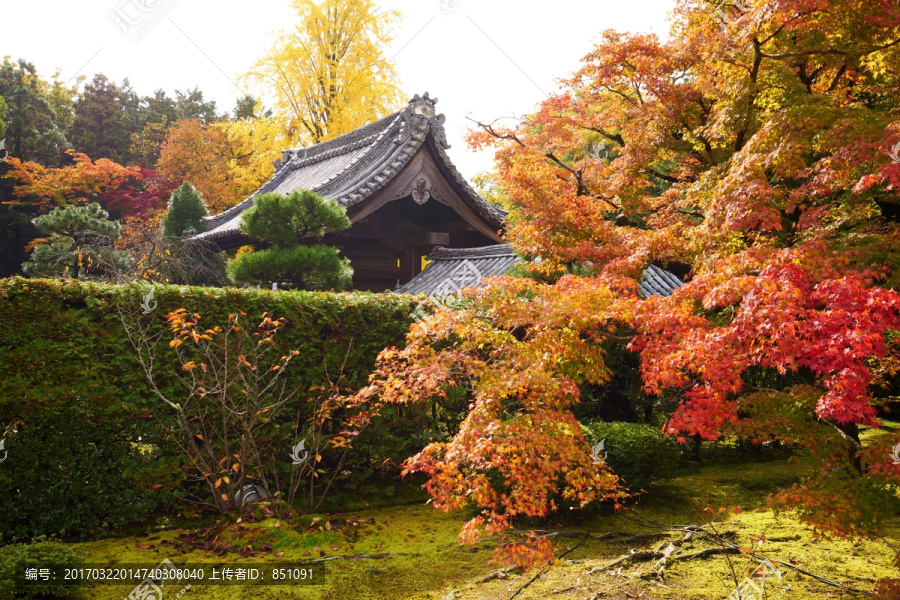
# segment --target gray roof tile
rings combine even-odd
[[[438,296],[454,293],[464,287],[481,285],[484,278],[502,275],[520,260],[508,243],[484,247],[463,249],[436,248],[429,257],[432,261],[425,269],[408,282],[396,288],[395,293],[417,294],[421,293]],[[642,279],[639,283],[639,294],[645,298],[655,295],[664,297],[669,296],[683,283],[677,276],[655,265],[649,265],[644,271]]]
[[[468,183],[451,162],[445,150],[448,146],[443,125],[445,120],[444,115],[435,113],[434,106],[437,100],[426,93],[421,97],[416,95],[403,110],[336,138],[313,146],[284,151],[282,163],[268,181],[249,197],[237,205],[217,215],[203,218],[204,231],[194,239],[217,240],[231,235],[238,231],[242,212],[253,205],[254,196],[266,192],[289,193],[298,189],[308,189],[328,198],[334,199],[348,208],[361,202],[386,185],[412,158],[430,135],[434,140],[434,146],[447,172],[457,182],[470,206],[489,220],[501,225],[505,221],[506,213],[483,199]]]
[[[639,284],[640,289],[639,294],[645,298],[655,295],[665,297],[672,295],[673,292],[685,283],[672,273],[661,268],[651,264],[644,270],[643,277]]]
[[[438,296],[451,294],[465,287],[479,286],[484,278],[502,275],[513,265],[520,260],[508,243],[478,248],[460,249],[436,248],[429,257],[432,261],[426,268],[407,283],[395,289],[395,293],[417,294],[422,293]]]

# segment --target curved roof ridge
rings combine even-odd
[[[490,204],[472,188],[452,162],[446,152],[449,146],[444,128],[445,116],[434,111],[437,98],[431,98],[427,91],[423,96],[415,95],[403,109],[331,140],[312,146],[283,151],[272,176],[246,199],[217,215],[203,217],[202,222],[205,230],[194,238],[212,240],[231,236],[239,227],[240,214],[253,205],[254,198],[260,194],[272,191],[287,193],[297,189],[310,189],[349,208],[365,200],[390,183],[399,172],[409,164],[414,156],[427,144],[438,166],[460,191],[465,202],[492,226],[502,227],[507,212]]]
[[[508,211],[494,205],[483,198],[468,182],[465,178],[458,170],[452,162],[444,147],[436,143],[437,150],[444,164],[450,173],[454,178],[479,207],[491,217],[498,220],[505,221]]]
[[[428,255],[431,260],[451,260],[469,258],[482,258],[506,256],[518,256],[513,248],[512,244],[506,243],[483,247],[471,248],[455,248],[437,247]]]
[[[406,140],[406,143],[398,137],[404,111],[401,111],[388,129],[383,130],[374,138],[366,151],[351,160],[347,167],[322,182],[316,189],[319,193],[335,197],[345,207],[352,206],[378,189],[405,166],[418,148],[418,144],[412,149],[413,140]],[[366,159],[374,156],[378,160],[371,162]],[[366,187],[365,193],[361,194],[356,191]],[[391,145],[397,145],[393,150],[389,150]]]
[[[249,196],[234,206],[216,215],[207,216],[202,219],[208,231],[228,221],[251,206],[254,198],[277,187],[293,170],[357,150],[376,140],[379,136],[383,136],[399,118],[402,111],[399,111],[363,127],[314,146],[283,151],[282,163],[278,165],[272,176],[261,186]]]
[[[336,137],[330,140],[309,146],[295,148],[283,151],[283,155],[290,155],[292,159],[283,162],[292,164],[295,168],[326,159],[339,153],[349,152],[364,145],[369,138],[373,139],[390,127],[403,111],[401,110],[359,128]],[[322,154],[330,154],[323,158]]]

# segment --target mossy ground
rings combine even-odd
[[[739,515],[730,510],[715,517],[718,532],[733,532],[735,542],[748,546],[762,534],[767,538],[761,552],[826,578],[869,591],[878,579],[896,572],[891,566],[893,553],[883,541],[815,539],[810,530],[787,515],[776,516],[766,505],[765,496],[799,479],[806,461],[790,462],[788,453],[774,451],[750,456],[720,452],[706,456],[701,464],[686,466],[620,513],[603,508],[519,526],[571,532],[624,532],[637,535],[659,533],[660,537],[631,540],[587,540],[526,588],[517,599],[725,599],[735,586],[732,568],[740,580],[758,562],[744,556],[719,556],[676,563],[666,569],[664,578],[641,578],[652,566],[644,563],[626,565],[618,572],[587,572],[632,551],[655,549],[667,540],[681,538],[680,534],[664,534],[635,522],[633,516],[667,524],[703,524],[711,517],[700,509],[741,506]],[[325,563],[327,584],[319,586],[263,586],[257,587],[194,585],[183,598],[341,599],[476,600],[507,599],[534,576],[534,572],[478,583],[479,579],[498,568],[490,561],[494,545],[489,541],[470,547],[458,544],[457,535],[468,514],[442,514],[427,504],[425,495],[407,486],[399,486],[400,493],[387,500],[373,488],[334,500],[339,514],[307,515],[293,522],[273,518],[245,525],[242,543],[269,544],[285,561],[358,554],[399,554],[379,559],[336,560]],[[166,556],[177,562],[251,563],[273,561],[272,557],[241,559],[233,553],[220,558],[196,551],[185,554],[161,543],[174,540],[185,531],[170,529],[148,536],[93,541],[79,544],[89,563],[157,563]],[[767,589],[767,600],[862,597],[824,584],[794,571],[782,569],[783,578]],[[131,586],[99,586],[78,592],[73,598],[122,599],[131,591]],[[558,555],[579,542],[576,538],[557,538]],[[900,520],[892,515],[888,541],[900,538]],[[352,524],[337,531],[324,528],[321,523],[337,519]],[[688,552],[711,546],[699,539],[681,547]],[[310,527],[315,516],[324,519]]]

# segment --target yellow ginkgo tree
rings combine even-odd
[[[264,93],[274,99],[274,114],[282,122],[286,135],[292,140],[308,144],[323,142],[350,131],[399,109],[404,101],[396,74],[383,52],[392,39],[393,28],[400,19],[398,11],[380,11],[373,0],[293,0],[292,6],[299,20],[293,29],[279,34],[267,55],[258,61],[245,76],[245,80],[259,85]]]

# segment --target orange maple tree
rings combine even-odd
[[[216,214],[236,204],[246,196],[243,191],[235,188],[230,181],[228,166],[232,153],[226,133],[222,130],[202,123],[199,119],[178,120],[170,129],[160,151],[160,156],[156,166],[157,172],[166,180],[177,186],[184,182],[190,182],[200,192],[207,203],[211,214]]]
[[[116,216],[121,218],[122,236],[114,242],[118,249],[137,250],[141,240],[158,232],[160,220],[166,211],[166,204],[173,187],[154,172],[139,166],[124,166],[107,159],[92,160],[85,154],[68,150],[74,164],[57,168],[46,167],[34,162],[25,162],[13,157],[9,159],[12,169],[3,176],[14,181],[13,192],[15,199],[8,204],[25,207],[34,214],[45,213],[56,207],[95,201]],[[49,243],[50,238],[36,238],[25,248],[31,252],[38,244]]]
[[[86,154],[68,150],[74,164],[69,166],[54,168],[45,167],[35,162],[22,161],[14,157],[8,158],[11,169],[3,177],[16,181],[12,191],[16,199],[9,204],[26,205],[45,212],[55,207],[75,203],[84,203],[98,198],[101,193],[114,191],[132,180],[142,180],[144,176],[140,167],[134,166],[124,166],[107,159],[99,159],[93,162]]]
[[[900,251],[898,240],[900,149],[900,4],[886,0],[759,0],[739,4],[679,0],[669,40],[608,31],[558,92],[513,126],[481,122],[469,138],[474,148],[496,147],[497,179],[512,201],[508,238],[524,258],[536,281],[497,277],[489,290],[470,291],[471,308],[435,315],[423,331],[414,325],[404,350],[385,350],[364,396],[378,402],[421,402],[462,384],[470,397],[469,413],[452,442],[428,446],[405,467],[429,475],[427,487],[440,509],[475,503],[483,512],[465,528],[463,539],[475,539],[477,530],[504,531],[516,515],[544,515],[559,506],[559,498],[581,502],[619,497],[605,467],[592,464],[569,409],[579,400],[578,384],[605,381],[604,346],[621,342],[640,355],[644,392],[674,394],[682,400],[663,430],[669,435],[715,439],[727,434],[754,441],[779,439],[808,448],[816,461],[803,481],[772,498],[825,535],[879,535],[886,515],[899,508],[893,490],[900,481],[900,465],[892,464],[890,449],[899,436],[860,440],[859,426],[877,426],[886,399],[876,386],[892,382],[898,370]],[[688,281],[670,297],[641,298],[637,285],[644,269],[651,264],[684,268]]]
[[[464,389],[469,399],[468,414],[451,442],[431,444],[406,463],[404,473],[423,472],[430,477],[425,485],[438,509],[453,510],[474,504],[481,512],[467,523],[460,539],[473,543],[485,532],[492,534],[507,532],[516,516],[542,517],[561,506],[582,507],[594,500],[621,501],[624,497],[616,477],[605,464],[597,464],[587,453],[584,435],[570,408],[579,400],[579,384],[605,382],[610,374],[604,363],[607,317],[615,296],[605,288],[587,285],[584,280],[568,276],[552,287],[527,279],[510,280],[479,292],[465,310],[438,312],[423,326],[414,324],[403,350],[389,349],[382,353],[370,384],[356,395],[378,406],[411,404],[446,399],[453,389]],[[514,542],[507,540],[497,548],[497,560],[530,564],[552,553],[547,537]]]
[[[211,214],[218,214],[249,196],[274,173],[273,159],[280,157],[280,149],[289,145],[289,140],[283,137],[274,121],[265,117],[256,118],[229,122],[225,121],[206,124],[197,119],[183,119],[176,122],[169,130],[161,147],[156,169],[159,175],[175,187],[189,181],[201,193]]]

